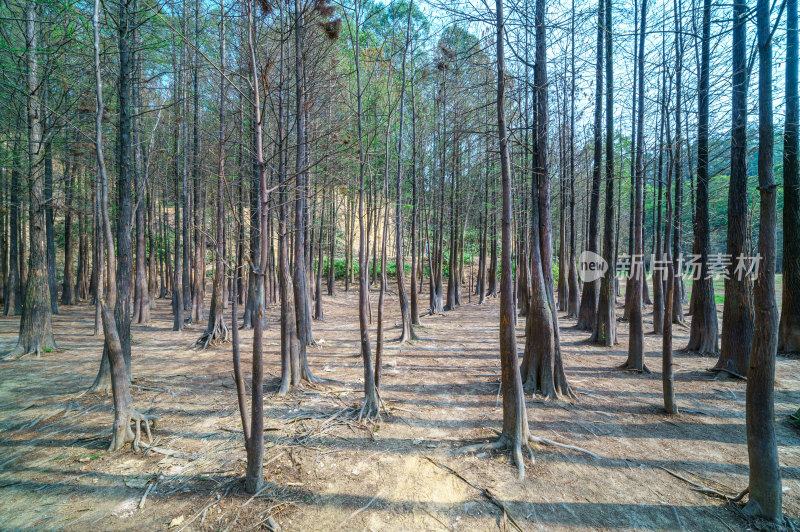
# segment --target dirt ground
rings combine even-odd
[[[388,343],[381,392],[387,408],[379,425],[358,424],[353,413],[360,405],[362,368],[358,350],[357,292],[324,298],[326,321],[313,323],[316,346],[308,349],[312,370],[329,382],[300,388],[284,399],[273,396],[279,371],[277,308],[271,308],[264,344],[267,375],[265,476],[268,488],[253,498],[242,490],[245,454],[232,379],[230,344],[198,352],[187,348],[200,334],[204,324],[173,333],[168,301],[156,300],[151,326],[133,326],[134,401],[138,409],[158,415],[155,449],[138,455],[129,450],[107,455],[112,415],[110,398],[84,393],[97,373],[102,341],[93,335],[93,307],[63,307],[54,322],[58,351],[0,363],[0,529],[261,530],[270,514],[286,530],[521,530],[621,529],[684,530],[742,530],[760,525],[745,522],[737,506],[693,490],[691,482],[732,495],[746,486],[748,473],[744,415],[745,382],[714,378],[705,371],[715,361],[676,353],[676,388],[681,414],[669,418],[662,411],[659,337],[646,336],[647,362],[653,375],[636,375],[616,370],[627,352],[627,325],[619,323],[620,344],[612,351],[585,344],[587,334],[573,330],[574,320],[561,318],[561,334],[567,377],[579,396],[574,404],[528,398],[528,415],[533,435],[586,448],[600,458],[561,448],[539,446],[522,482],[505,454],[451,455],[453,449],[492,438],[500,423],[497,299],[480,306],[473,301],[441,316],[422,317],[421,340],[405,345]],[[800,436],[785,419],[800,406],[799,361],[778,358],[775,396],[778,442],[783,475],[785,514],[800,516]],[[12,348],[17,340],[18,317],[0,318],[0,353]],[[396,294],[390,293],[387,304],[387,340],[398,336]],[[252,332],[244,330],[243,365],[249,371]],[[676,348],[686,344],[688,329],[676,327]],[[524,345],[524,320],[519,320],[518,349]]]

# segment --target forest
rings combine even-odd
[[[455,0],[1,0],[0,5],[0,530],[732,530],[796,530],[800,525],[800,238],[798,0]]]

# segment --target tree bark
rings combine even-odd
[[[754,331],[753,318],[752,280],[735,272],[735,265],[741,257],[748,255],[747,247],[748,215],[747,136],[747,90],[746,27],[747,9],[746,0],[739,0],[733,4],[733,31],[732,60],[733,67],[732,98],[731,163],[728,199],[727,243],[726,253],[732,258],[725,285],[720,357],[714,368],[742,378],[746,376]]]
[[[49,81],[45,80],[42,101],[43,124],[45,139],[43,144],[44,150],[44,194],[45,216],[45,231],[47,262],[48,288],[50,295],[51,314],[58,314],[58,292],[56,278],[56,262],[54,234],[53,189],[52,138],[51,123],[50,125],[51,115],[49,99]]]
[[[264,423],[263,400],[263,317],[264,309],[260,300],[256,300],[253,325],[253,344],[251,390],[251,432],[246,446],[247,456],[247,464],[245,487],[248,493],[257,493],[263,485]],[[266,173],[266,164],[264,160],[262,135],[261,92],[259,70],[256,58],[256,30],[253,11],[254,6],[252,1],[246,2],[249,59],[253,92],[252,96],[254,121],[255,152],[258,169],[259,190],[258,203],[260,207],[259,216],[261,253],[258,268],[254,273],[258,282],[263,283],[264,269],[266,265],[266,249],[268,238],[266,231],[267,206]]]
[[[574,0],[571,6],[571,39],[570,44],[571,48],[570,63],[570,115],[569,138],[569,188],[570,229],[569,252],[568,294],[569,298],[567,308],[567,317],[578,317],[581,304],[579,283],[576,264],[575,221],[575,181],[576,177],[575,162],[575,90],[576,86],[575,55],[575,19],[576,13]]]
[[[359,192],[358,207],[359,229],[359,312],[360,344],[364,373],[364,390],[365,398],[364,403],[359,414],[359,418],[379,418],[378,394],[374,376],[374,370],[370,346],[368,324],[368,311],[369,299],[366,232],[364,212],[365,206],[365,189],[366,167],[363,125],[363,115],[361,81],[360,52],[360,3],[356,1],[355,10],[355,38],[354,57],[356,76],[357,98],[357,132],[359,140]]]
[[[417,337],[413,329],[408,297],[405,285],[403,246],[402,196],[403,160],[402,152],[403,144],[405,97],[406,77],[406,60],[411,39],[413,0],[409,1],[406,34],[402,57],[400,98],[399,109],[399,129],[396,148],[397,157],[395,218],[395,260],[399,302],[401,313],[401,334],[399,340],[401,344]]]
[[[612,0],[606,0],[605,11],[605,21],[602,25],[602,30],[605,37],[606,101],[606,155],[605,170],[606,194],[602,257],[608,266],[609,270],[601,279],[595,327],[590,342],[610,347],[617,343],[615,304],[615,288],[616,276],[614,271],[615,247],[613,234],[615,217],[614,208],[614,140],[613,109],[614,104],[613,87],[612,7]]]
[[[532,163],[535,195],[532,199],[535,203],[538,217],[534,218],[531,234],[538,233],[538,243],[535,236],[531,237],[531,261],[532,293],[529,315],[535,315],[535,319],[526,321],[526,340],[525,355],[522,366],[522,376],[528,393],[538,393],[549,398],[574,397],[564,372],[560,346],[558,316],[554,295],[552,240],[550,208],[550,172],[548,152],[548,80],[546,63],[545,0],[536,0],[535,15],[535,28],[536,40],[534,73],[535,109],[533,159]]]
[[[703,355],[715,355],[719,354],[718,343],[718,324],[712,280],[708,272],[708,256],[710,249],[710,234],[708,204],[709,159],[708,150],[709,91],[710,49],[710,17],[711,5],[710,0],[704,0],[702,29],[703,33],[700,72],[698,86],[698,126],[697,149],[697,189],[694,228],[694,253],[699,256],[701,265],[699,278],[695,278],[693,282],[691,304],[692,316],[689,342],[685,350]]]
[[[223,287],[225,279],[224,212],[224,186],[226,168],[225,163],[226,156],[225,143],[226,126],[225,99],[226,86],[225,69],[226,61],[225,16],[222,10],[220,25],[220,81],[219,104],[218,162],[218,171],[216,193],[215,246],[215,266],[211,304],[207,326],[203,334],[194,342],[194,347],[204,349],[210,345],[216,345],[227,341],[229,332],[223,316],[224,305],[223,296]],[[195,296],[202,299],[202,291],[197,281]],[[193,301],[193,312],[201,312],[201,308]],[[204,261],[198,252],[195,260]],[[199,193],[196,188],[195,193]]]
[[[783,292],[778,341],[778,351],[784,353],[800,353],[800,179],[798,171],[798,131],[799,127],[798,108],[798,14],[797,0],[787,0],[787,33],[785,86],[786,108],[783,154],[784,205],[783,210]]]
[[[606,0],[598,0],[598,21],[596,55],[595,90],[595,100],[593,134],[593,152],[592,183],[589,210],[589,228],[587,246],[587,251],[597,253],[599,249],[598,232],[600,199],[602,154],[603,74],[604,13]],[[584,282],[580,308],[576,327],[581,330],[592,331],[596,325],[597,319],[600,280],[593,280]]]
[[[520,479],[524,478],[523,448],[533,457],[528,444],[529,430],[520,371],[517,358],[514,321],[515,309],[512,294],[511,250],[512,238],[511,172],[505,111],[505,69],[504,46],[505,34],[504,25],[503,0],[496,0],[497,29],[496,40],[497,75],[497,115],[502,187],[502,215],[501,222],[502,234],[501,257],[500,316],[500,329],[501,384],[503,399],[503,429],[497,444],[511,449],[513,459],[517,466]]]
[[[36,13],[36,5],[32,0],[28,0],[25,5],[25,28],[27,75],[28,158],[29,186],[31,206],[30,241],[30,251],[22,304],[19,339],[17,345],[7,356],[16,356],[34,353],[39,357],[42,351],[55,349],[51,317],[50,293],[48,284],[47,261],[45,242],[45,207],[43,175],[39,168],[39,159],[42,146],[41,109],[39,98],[40,82],[38,72]]]
[[[642,314],[643,298],[642,287],[646,281],[646,277],[643,248],[643,213],[644,207],[643,192],[644,170],[643,130],[644,120],[644,90],[638,90],[638,104],[636,156],[635,196],[634,249],[632,264],[632,275],[629,324],[628,358],[622,367],[627,370],[631,370],[639,372],[649,372],[644,360],[643,318]],[[640,87],[644,87],[644,58],[647,10],[647,0],[642,0],[641,9],[641,29],[639,33],[638,74]]]
[[[19,155],[19,137],[15,136],[12,149],[13,164],[11,170],[9,221],[9,254],[8,258],[9,266],[4,300],[5,306],[4,315],[17,315],[21,313],[22,301],[19,262],[19,245],[21,231],[19,211],[20,197],[19,191],[20,187],[19,178],[21,163]]]
[[[782,515],[782,492],[781,475],[774,423],[774,394],[778,317],[774,285],[777,219],[777,187],[773,171],[773,150],[774,136],[772,106],[772,50],[770,28],[770,4],[768,0],[757,0],[756,12],[759,65],[759,135],[758,168],[760,203],[758,250],[762,261],[754,287],[755,319],[754,337],[750,357],[746,393],[746,419],[749,465],[749,500],[744,509],[746,514],[763,516],[772,520],[780,520]]]
[[[73,165],[73,156],[70,154],[67,159],[64,171],[65,185],[65,210],[64,233],[64,264],[61,305],[76,305],[76,292],[74,270],[74,247],[73,217],[74,199],[76,188],[76,183],[75,174],[77,169]]]

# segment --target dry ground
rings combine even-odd
[[[110,398],[83,393],[94,379],[101,352],[101,338],[92,336],[93,309],[88,306],[64,307],[54,321],[58,351],[0,363],[0,529],[139,529],[234,530],[259,529],[270,513],[285,530],[514,530],[514,522],[524,530],[609,529],[742,530],[748,527],[736,506],[692,490],[692,485],[669,474],[668,469],[698,484],[732,494],[746,486],[748,470],[744,424],[744,382],[714,379],[704,371],[714,360],[676,354],[676,386],[681,415],[663,415],[660,374],[637,375],[614,370],[626,357],[627,326],[620,323],[620,346],[610,351],[585,344],[587,334],[573,330],[574,320],[561,319],[566,372],[580,399],[575,403],[527,400],[532,434],[583,447],[601,458],[551,447],[537,447],[525,480],[519,482],[506,454],[450,455],[452,449],[491,438],[500,424],[497,300],[482,306],[468,304],[438,317],[423,317],[419,342],[387,345],[382,394],[388,409],[379,425],[362,425],[352,418],[361,401],[356,292],[340,293],[324,300],[326,321],[313,323],[317,346],[308,350],[313,371],[330,382],[301,388],[285,398],[272,397],[279,371],[277,311],[272,308],[265,343],[267,372],[265,476],[269,487],[253,499],[243,492],[244,450],[231,375],[230,344],[200,352],[187,349],[204,327],[195,324],[183,333],[172,332],[168,301],[156,301],[151,326],[133,326],[134,401],[138,408],[158,415],[156,451],[137,456],[128,450],[112,455],[105,453],[112,416]],[[799,361],[780,358],[777,366],[776,413],[786,515],[800,515],[800,438],[785,419],[800,406]],[[18,318],[0,318],[0,353],[14,347]],[[660,339],[651,335],[646,339],[650,369],[660,370]],[[392,293],[387,302],[388,339],[396,337],[397,300]],[[243,366],[249,369],[250,331],[244,333]],[[677,326],[675,346],[685,345],[688,330]],[[488,501],[481,489],[487,489],[507,512]],[[518,338],[522,348],[524,321],[520,321]]]

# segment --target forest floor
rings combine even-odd
[[[750,526],[736,505],[699,493],[688,481],[732,495],[746,486],[748,470],[745,430],[745,382],[714,377],[705,371],[715,360],[677,353],[674,367],[680,415],[667,417],[662,410],[659,337],[646,335],[647,361],[653,375],[637,375],[613,369],[624,361],[627,349],[627,324],[619,323],[620,344],[611,351],[586,344],[587,333],[574,331],[574,320],[561,318],[561,336],[567,377],[579,397],[575,403],[527,399],[532,434],[585,448],[600,458],[565,449],[536,446],[523,482],[505,454],[450,455],[455,448],[493,438],[503,416],[499,398],[498,301],[491,298],[483,307],[471,302],[443,315],[422,317],[419,342],[396,344],[398,309],[394,292],[387,298],[387,338],[382,393],[387,408],[379,424],[364,425],[353,419],[362,401],[356,290],[324,298],[326,320],[312,324],[317,345],[308,349],[312,370],[327,383],[303,386],[284,398],[273,397],[279,372],[277,308],[271,308],[265,338],[266,375],[265,490],[253,499],[242,490],[245,454],[232,378],[230,344],[198,352],[187,348],[205,328],[203,323],[173,333],[168,300],[155,301],[151,326],[133,326],[133,398],[138,409],[158,415],[155,452],[106,454],[112,419],[111,398],[84,393],[96,375],[103,341],[92,335],[94,312],[91,306],[63,307],[53,322],[59,350],[0,364],[0,529],[259,530],[270,514],[287,530],[525,530],[606,529],[743,530]],[[800,516],[800,434],[785,419],[800,406],[800,361],[778,358],[775,392],[778,442],[783,475],[785,514]],[[19,320],[15,316],[0,318],[0,353],[15,346]],[[249,372],[252,334],[243,332],[243,367]],[[676,327],[675,347],[685,345],[689,329]],[[518,349],[524,345],[524,319],[518,325]]]

